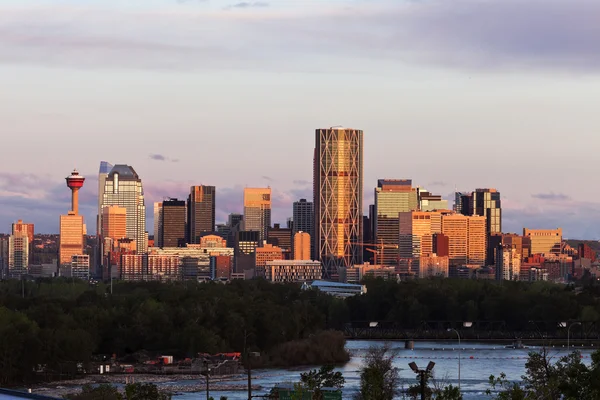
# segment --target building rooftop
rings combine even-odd
[[[112,170],[113,166],[113,165],[105,161],[101,161],[99,171],[100,174],[107,174]]]
[[[140,180],[139,176],[134,169],[130,166],[122,164],[116,164],[111,170],[109,174],[109,178],[112,178],[116,174],[118,174],[120,180]]]

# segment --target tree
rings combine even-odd
[[[395,353],[387,343],[380,347],[373,346],[368,350],[364,364],[360,371],[360,392],[355,396],[355,400],[393,400],[398,391],[399,381],[399,375],[398,368],[393,366],[393,360]]]
[[[301,382],[306,386],[308,390],[313,391],[313,399],[320,400],[323,398],[323,394],[321,390],[324,387],[333,387],[339,389],[344,388],[345,380],[341,372],[334,372],[334,366],[323,366],[318,370],[311,370],[305,373],[301,373]]]
[[[83,386],[81,392],[76,394],[67,395],[63,398],[71,400],[123,400],[123,396],[119,392],[117,388],[113,386],[108,384],[104,384],[94,387],[89,384]]]
[[[574,352],[560,358],[554,363],[546,348],[539,352],[530,352],[526,367],[526,373],[522,378],[522,384],[507,381],[503,373],[497,378],[491,375],[490,382],[492,388],[501,390],[495,398],[501,400],[544,399],[591,400],[600,398],[600,385],[598,381],[600,374],[600,351],[594,352],[592,356],[592,365],[588,367],[582,363],[580,352]],[[487,394],[491,394],[490,389]]]
[[[125,388],[126,400],[171,400],[171,395],[165,393],[161,393],[156,385],[152,384],[140,383],[133,384],[128,384]]]

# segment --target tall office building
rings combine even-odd
[[[314,236],[314,219],[315,215],[314,208],[314,203],[310,202],[305,199],[301,199],[293,203],[293,233],[294,235],[299,232],[304,232],[309,234],[311,238]],[[311,259],[315,259],[314,245],[313,241],[310,248],[310,255]]]
[[[362,247],[354,243],[362,242],[363,234],[362,224],[363,192],[363,131],[338,127],[333,127],[328,129],[317,129],[316,133],[313,170],[314,174],[313,188],[315,215],[315,235],[314,239],[316,255],[322,262],[326,278],[336,278],[339,267],[348,267],[362,263]]]
[[[398,250],[400,230],[400,225],[399,214],[412,211],[418,209],[418,196],[417,189],[412,187],[412,181],[408,179],[402,180],[380,179],[375,190],[375,210],[376,214],[375,223],[375,241],[377,245],[383,246],[379,251],[382,257],[378,260],[379,264],[384,265],[399,265],[399,250]]]
[[[131,166],[121,164],[113,167],[105,180],[105,185],[103,191],[102,208],[113,205],[117,205],[126,209],[127,223],[127,235],[129,239],[135,240],[136,244],[136,251],[144,254],[147,250],[147,240],[148,236],[146,230],[146,210],[142,182],[139,176]]]
[[[562,229],[560,228],[550,230],[534,229],[523,228],[523,237],[528,239],[530,242],[530,255],[541,254],[548,256],[553,255],[557,256],[560,254],[562,239]]]
[[[485,266],[486,244],[486,232],[485,217],[479,216],[467,216],[459,214],[452,214],[450,215],[442,215],[442,233],[448,237],[448,253],[450,260],[450,265],[457,266],[472,265]]]
[[[126,225],[127,221],[126,210],[124,207],[113,205],[104,208],[102,211],[102,224],[101,234],[104,239],[110,239],[115,242],[119,240],[127,237]]]
[[[284,259],[282,248],[268,244],[263,244],[263,246],[255,249],[255,276],[265,278],[266,276],[265,269],[267,261],[281,260]]]
[[[300,232],[295,233],[294,238],[294,251],[293,260],[307,260],[311,259],[310,245],[312,241],[309,233],[300,231]]]
[[[441,222],[442,214],[438,212],[409,211],[399,213],[399,264],[401,273],[413,274],[421,276],[425,276],[424,269],[425,259],[429,260],[435,254],[434,247],[434,235],[441,233]],[[431,263],[428,261],[428,267]]]
[[[60,215],[59,266],[60,267],[67,265],[70,266],[72,261],[72,255],[84,255],[84,237],[85,231],[83,216],[78,214],[78,195],[79,189],[83,187],[85,179],[77,171],[73,171],[71,175],[66,178],[66,182],[72,193],[71,198],[71,209],[67,215]]]
[[[162,202],[162,224],[160,237],[162,241],[157,244],[157,247],[184,247],[186,243],[186,202],[178,199],[170,199]]]
[[[244,231],[255,231],[259,232],[259,241],[262,243],[267,237],[267,232],[271,224],[271,188],[244,188]]]
[[[216,191],[214,186],[192,186],[190,189],[190,194],[188,198],[188,242],[195,244],[199,243],[199,239],[202,235],[211,233],[215,231],[215,203]]]
[[[102,214],[102,204],[104,196],[105,185],[106,179],[113,167],[113,165],[105,161],[101,161],[99,169],[98,182],[98,203],[97,226],[97,232],[98,237],[102,228],[102,220],[101,222]]]
[[[153,209],[153,213],[154,219],[153,223],[154,227],[154,240],[155,246],[159,247],[159,244],[162,243],[161,231],[162,229],[162,220],[163,216],[162,211],[163,201],[159,202],[154,202]]]
[[[484,189],[477,189],[473,192],[467,194],[459,192],[455,193],[455,211],[464,215],[471,216],[482,216],[486,218],[486,231],[488,235],[502,232],[502,216],[500,192],[492,188],[486,188]]]
[[[235,233],[234,250],[234,268],[236,273],[241,273],[247,270],[255,270],[255,258],[254,253],[259,244],[259,231],[238,231]]]

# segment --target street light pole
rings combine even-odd
[[[460,334],[456,329],[450,328],[449,327],[448,332],[452,331],[456,333],[458,337],[459,352],[458,355],[458,386],[460,390],[461,384],[461,347],[460,349],[461,343],[461,339]]]
[[[569,324],[568,331],[567,347],[569,350],[570,346],[570,330],[573,326],[578,325],[582,326],[581,325],[581,322],[576,322],[570,325]]]
[[[206,399],[208,400],[210,399],[209,386],[209,375],[210,369],[208,365],[208,361],[206,360],[204,361],[205,367],[206,385]]]

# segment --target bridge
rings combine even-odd
[[[423,321],[416,326],[408,327],[393,321],[354,321],[345,325],[344,332],[347,339],[398,340],[455,340],[457,336],[453,330],[458,331],[462,340],[473,341],[513,341],[519,339],[525,341],[565,341],[569,339],[573,341],[600,341],[600,322],[572,321],[529,321],[512,325],[504,321],[474,321],[470,322],[456,321]]]

